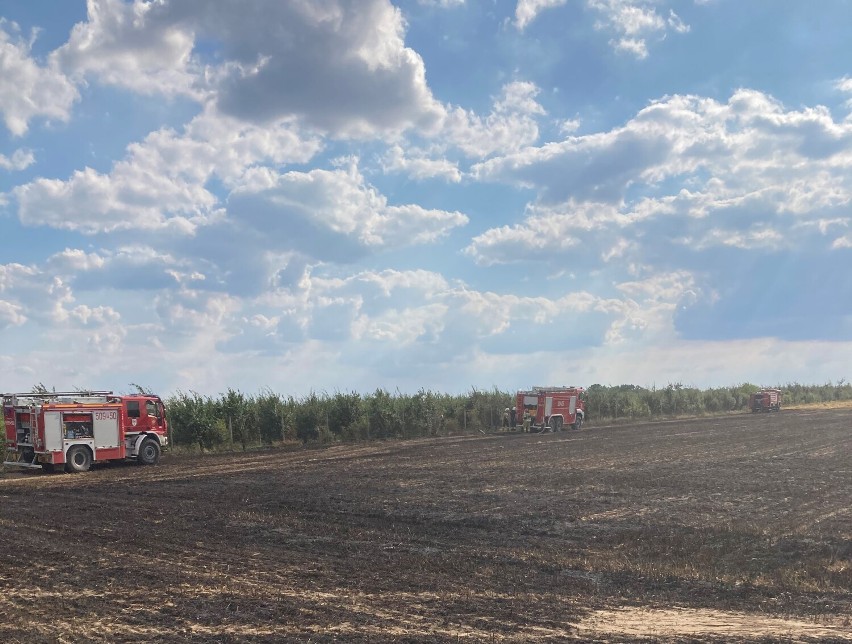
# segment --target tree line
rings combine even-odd
[[[367,395],[354,392],[312,393],[301,397],[285,396],[267,389],[253,395],[232,389],[215,397],[194,392],[179,391],[165,399],[173,444],[210,449],[226,446],[252,447],[293,441],[312,442],[359,441],[377,439],[425,437],[495,431],[503,425],[503,411],[515,405],[515,392],[472,389],[465,394],[451,395],[422,389],[415,394],[391,393],[381,388]],[[609,386],[595,384],[585,389],[586,422],[597,423],[735,412],[747,409],[750,395],[761,388],[747,383],[730,387],[702,389],[671,383],[661,388],[630,385]],[[794,383],[778,386],[784,393],[783,405],[788,405],[852,400],[852,384],[842,381],[821,385],[805,385]]]

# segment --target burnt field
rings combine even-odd
[[[690,641],[852,641],[852,410],[800,411],[566,431],[553,435],[502,434],[196,457],[166,455],[159,467],[111,466],[78,475],[8,474],[0,480],[0,640],[4,642],[77,641]]]

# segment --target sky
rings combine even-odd
[[[87,388],[127,391],[133,382],[158,393],[270,390],[299,397],[314,392],[466,392],[474,388],[510,391],[537,385],[713,386],[835,382],[852,376],[852,40],[852,3],[839,0],[458,0],[0,0],[0,391],[29,391],[37,382],[61,390]]]

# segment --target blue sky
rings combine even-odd
[[[163,393],[273,390],[296,395],[317,391],[517,389],[535,384],[729,385],[835,381],[847,377],[852,350],[852,74],[848,27],[852,22],[852,3],[773,0],[303,0],[18,1],[0,1],[0,276],[0,391],[27,390],[34,385],[127,389],[131,381]]]

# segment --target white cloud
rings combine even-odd
[[[572,252],[580,243],[580,236],[591,224],[588,213],[577,210],[572,213],[556,213],[533,207],[528,209],[527,216],[522,223],[498,228],[493,228],[475,237],[463,252],[474,259],[479,264],[485,266],[501,263],[510,263],[551,258]]]
[[[178,234],[191,234],[197,226],[210,217],[217,202],[216,198],[202,187],[178,178],[144,174],[138,166],[123,162],[118,164],[111,175],[103,175],[89,168],[75,172],[69,180],[40,179],[14,189],[13,193],[19,204],[19,217],[25,225],[47,225],[58,229],[75,230],[90,234],[134,228],[140,230],[169,229]]]
[[[651,275],[639,280],[619,284],[613,297],[603,298],[584,291],[569,292],[558,298],[516,295],[474,290],[462,284],[449,284],[442,276],[424,271],[385,271],[380,273],[363,272],[341,280],[328,280],[316,275],[309,275],[300,287],[310,294],[307,300],[315,318],[322,317],[322,302],[342,304],[351,312],[340,316],[350,321],[347,336],[362,341],[371,340],[409,345],[416,342],[442,346],[445,351],[471,352],[481,341],[518,330],[525,333],[532,328],[545,337],[553,333],[564,335],[594,327],[602,342],[617,343],[660,336],[669,337],[673,335],[672,313],[678,304],[694,300],[699,291],[692,276],[686,272]],[[555,328],[568,317],[572,320],[573,330]],[[305,326],[309,333],[314,322],[306,321]],[[607,326],[599,329],[602,319]]]
[[[72,333],[86,329],[93,332],[121,336],[124,332],[121,327],[121,315],[113,306],[100,303],[89,304],[80,301],[74,292],[67,272],[59,276],[54,270],[63,262],[59,258],[59,263],[48,261],[45,266],[13,264],[0,265],[0,323],[9,326],[22,326],[29,336],[27,342],[50,342],[67,332]],[[80,265],[81,254],[69,250],[55,257],[73,258],[78,261],[66,264],[72,274]]]
[[[693,96],[671,96],[652,103],[622,127],[521,150],[473,165],[472,176],[480,180],[509,182],[538,191],[539,199],[522,224],[493,229],[476,237],[466,252],[482,264],[508,261],[506,250],[513,247],[515,258],[560,246],[553,239],[562,239],[563,254],[573,253],[577,241],[596,244],[604,254],[613,233],[623,237],[631,227],[644,246],[657,238],[643,233],[657,219],[666,218],[672,228],[669,236],[703,248],[715,245],[743,248],[778,248],[797,243],[792,224],[834,218],[852,202],[852,122],[836,122],[824,107],[787,110],[769,95],[750,90],[739,90],[725,103]],[[606,236],[597,235],[600,230],[610,230]]]
[[[632,248],[635,249],[635,245],[625,238],[621,237],[614,240],[614,244],[610,247],[603,250],[601,254],[601,259],[605,262],[611,262],[612,260],[622,258],[628,250]]]
[[[846,76],[842,78],[835,81],[835,88],[840,92],[848,94],[852,94],[852,77]],[[852,97],[846,101],[846,107],[852,109]]]
[[[587,0],[588,7],[599,14],[600,18],[596,25],[597,29],[614,34],[614,38],[610,41],[616,50],[628,53],[639,59],[648,57],[648,39],[654,37],[661,39],[670,31],[680,34],[687,33],[690,29],[672,9],[666,18],[657,11],[660,0]]]
[[[314,169],[308,172],[260,173],[250,182],[233,192],[230,199],[229,214],[280,241],[287,240],[291,248],[300,248],[309,255],[328,260],[372,248],[394,247],[433,242],[444,236],[452,229],[467,224],[468,218],[461,213],[423,208],[414,204],[392,205],[374,188],[366,184],[355,159],[348,159],[342,168],[331,170]]]
[[[433,178],[441,178],[450,182],[456,183],[460,182],[462,175],[457,163],[451,161],[445,158],[437,158],[430,156],[429,151],[411,147],[404,148],[398,144],[390,146],[380,161],[383,170],[388,173],[397,172],[404,173],[413,178],[419,180]]]
[[[777,250],[790,248],[793,240],[785,238],[783,234],[777,230],[765,226],[761,226],[753,229],[744,231],[728,230],[713,228],[709,230],[699,238],[687,238],[679,240],[680,243],[696,250],[705,250],[713,247],[724,246],[746,250],[761,249]]]
[[[208,75],[217,93],[217,104],[224,113],[255,123],[266,123],[287,117],[298,117],[303,124],[340,136],[369,137],[397,134],[409,128],[431,130],[438,126],[444,111],[427,86],[423,59],[404,43],[405,23],[401,12],[387,0],[330,0],[320,3],[309,0],[257,4],[248,9],[243,1],[225,0],[216,3],[194,2],[154,6],[147,27],[161,29],[163,25],[193,32],[197,38],[212,38],[220,44],[225,62]]]
[[[540,90],[535,84],[523,81],[514,81],[504,86],[500,97],[496,99],[491,113],[483,118],[461,108],[456,108],[449,113],[444,128],[444,134],[449,141],[470,157],[485,157],[495,153],[505,153],[520,149],[535,142],[540,134],[534,116],[547,114],[544,109],[535,99]]]
[[[848,249],[852,248],[852,235],[848,235],[839,237],[834,240],[831,245],[832,249],[838,250],[839,249]]]
[[[431,139],[436,142],[423,148],[407,143],[393,143],[379,160],[384,171],[404,173],[415,179],[441,178],[454,183],[461,182],[462,175],[458,161],[448,158],[449,151],[455,152],[460,151],[468,157],[481,158],[515,151],[533,143],[540,137],[536,117],[546,114],[545,109],[535,100],[540,91],[534,83],[523,81],[514,81],[504,85],[499,95],[494,98],[492,111],[485,117],[459,107],[449,107],[441,128]]]
[[[633,38],[622,38],[617,40],[611,41],[611,43],[616,50],[628,53],[641,60],[647,58],[648,54],[647,46],[645,40]]]
[[[16,263],[0,265],[0,293],[7,291],[31,280],[37,273],[35,268]]]
[[[691,30],[690,26],[683,22],[681,18],[672,10],[670,10],[668,18],[666,22],[667,26],[676,32],[682,34],[687,33]],[[697,4],[701,4],[699,1]]]
[[[0,329],[4,329],[10,326],[21,326],[26,322],[27,318],[22,312],[22,307],[11,302],[0,299]]]
[[[518,0],[515,12],[515,23],[517,28],[522,31],[532,22],[541,11],[550,8],[561,6],[566,4],[568,0]]]
[[[69,311],[69,316],[77,321],[83,326],[88,327],[106,325],[114,325],[119,321],[121,316],[116,310],[109,306],[102,306],[90,307],[86,305],[78,305]]]
[[[592,0],[589,6],[605,14],[610,25],[628,37],[633,37],[645,33],[663,31],[666,26],[666,21],[650,6],[637,4],[630,0]]]
[[[17,201],[19,219],[26,225],[44,225],[91,234],[135,228],[145,230],[168,230],[179,235],[193,234],[199,226],[207,225],[221,216],[219,198],[206,188],[207,181],[215,175],[229,188],[243,181],[245,172],[259,163],[307,162],[320,147],[316,139],[301,139],[290,122],[284,121],[261,127],[245,124],[207,110],[188,124],[181,135],[167,129],[152,132],[143,142],[128,145],[126,158],[115,163],[109,174],[102,174],[90,168],[77,171],[67,180],[41,178],[15,188],[11,193]]]
[[[166,346],[170,341],[170,336],[179,333],[195,342],[206,343],[218,341],[227,337],[227,325],[241,309],[241,303],[239,299],[220,292],[214,293],[190,289],[181,289],[176,291],[162,291],[155,299],[155,307],[164,328],[159,340]]]
[[[372,318],[362,315],[356,319],[352,330],[353,339],[358,340],[368,339],[378,341],[391,343],[404,347],[426,336],[438,336],[443,329],[442,319],[446,312],[447,306],[439,304],[432,304],[415,308],[397,309],[388,310],[379,315]]]
[[[97,253],[86,253],[84,250],[67,248],[61,252],[54,254],[47,259],[47,264],[55,271],[62,271],[72,273],[100,269],[105,265],[106,261],[102,256]]]
[[[19,171],[24,169],[35,163],[35,157],[32,150],[18,149],[10,157],[0,154],[0,169]]]
[[[413,127],[427,131],[436,129],[445,112],[426,85],[424,63],[418,54],[404,44],[405,23],[400,11],[387,0],[329,0],[320,4],[309,0],[258,4],[249,9],[239,1],[165,3],[113,0],[88,0],[88,20],[75,26],[68,43],[55,52],[51,60],[78,78],[92,77],[102,83],[121,86],[143,94],[184,95],[200,101],[215,100],[220,110],[241,120],[263,125],[293,117],[310,127],[344,137],[366,137],[394,135]],[[215,41],[221,48],[221,57],[208,58],[198,42]]]
[[[671,9],[666,17],[658,11],[659,4],[666,4],[668,0],[585,0],[586,7],[600,16],[595,25],[597,30],[613,34],[610,44],[618,51],[627,53],[639,59],[648,57],[648,39],[654,37],[660,40],[670,31],[680,34],[690,32],[690,27]],[[567,0],[518,0],[515,12],[515,24],[519,31],[523,31],[543,11],[567,4]]]
[[[27,132],[30,120],[37,117],[67,121],[72,106],[78,97],[77,89],[54,65],[40,66],[30,55],[35,33],[28,42],[20,38],[18,26],[0,17],[0,114],[10,132],[16,136],[22,136]],[[14,169],[19,169],[20,158],[16,161],[13,155]],[[6,167],[5,163],[0,163],[0,167]]]
[[[120,86],[144,94],[161,94],[169,96],[180,94],[201,98],[202,94],[197,86],[201,71],[192,58],[194,35],[191,30],[172,25],[152,25],[152,17],[158,3],[139,0],[87,0],[88,21],[75,25],[67,43],[54,52],[51,61],[71,75],[80,79],[92,75],[101,83]]]

